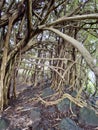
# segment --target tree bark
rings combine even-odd
[[[86,61],[91,70],[93,71],[96,76],[97,79],[98,76],[98,68],[94,62],[94,59],[92,58],[90,54],[87,50],[83,45],[84,44],[82,44],[73,38],[63,33],[58,30],[51,27],[49,28],[45,27],[47,28],[43,28],[43,30],[49,30],[57,34],[65,40],[67,41],[73,46],[78,49],[78,50],[84,58]]]

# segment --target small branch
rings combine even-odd
[[[40,20],[42,20],[42,18],[34,11],[33,10],[34,15]]]
[[[46,58],[42,57],[44,58],[39,57],[29,56],[25,56],[22,58],[28,58],[26,59],[30,58],[40,60],[46,60],[50,61],[53,60],[51,61],[58,60],[65,61],[65,60],[73,62],[71,59],[63,58]]]
[[[95,18],[97,21],[98,17],[98,13],[93,14],[81,15],[77,15],[72,17],[68,17],[66,16],[62,17],[55,21],[46,25],[42,25],[37,28],[41,29],[43,29],[41,28],[48,26],[46,27],[53,26],[60,23],[61,25],[62,22],[75,21],[79,21],[83,20],[92,19],[94,20]]]

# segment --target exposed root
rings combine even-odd
[[[54,101],[47,101],[43,100],[40,96],[38,96],[39,100],[40,101],[47,106],[55,105],[62,101],[63,99],[67,98],[72,102],[76,104],[77,106],[82,107],[87,106],[87,104],[85,102],[78,100],[70,95],[71,94],[66,93],[64,94],[63,95],[61,98]]]

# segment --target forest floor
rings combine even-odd
[[[77,125],[79,125],[78,122],[77,124],[78,119],[74,118],[70,112],[69,111],[63,112],[59,111],[57,107],[57,105],[48,106],[44,104],[39,100],[38,99],[39,96],[41,96],[48,100],[51,98],[52,100],[51,96],[48,95],[48,97],[42,96],[43,94],[43,89],[45,89],[45,85],[44,87],[40,85],[34,88],[31,86],[27,86],[26,84],[22,84],[17,86],[17,98],[12,100],[9,102],[9,106],[6,108],[2,114],[2,118],[7,120],[9,123],[7,124],[9,124],[6,129],[4,128],[0,128],[0,130],[67,130],[66,128],[60,128],[60,124],[59,126],[61,120],[66,117],[71,118],[73,118]],[[80,124],[81,125],[79,127],[68,129],[71,130],[97,130],[98,127],[85,126]],[[56,100],[59,97],[55,96],[54,96]],[[46,86],[46,90],[48,87],[49,86]],[[45,96],[45,93],[44,94]]]

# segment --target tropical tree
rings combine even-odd
[[[57,91],[62,92],[63,89],[67,89],[63,87],[67,85],[71,86],[69,89],[75,90],[77,89],[79,91],[78,96],[80,96],[84,86],[88,86],[90,80],[89,77],[89,72],[92,71],[96,78],[96,82],[94,86],[96,90],[95,93],[97,92],[98,82],[98,40],[97,36],[98,20],[98,4],[97,0],[49,0],[1,0],[0,5],[0,109],[2,112],[4,105],[8,105],[8,101],[11,95],[16,97],[15,89],[16,80],[15,80],[19,68],[23,67],[26,73],[30,74],[34,81],[35,87],[40,77],[47,74],[51,78],[52,82],[51,87]],[[13,90],[11,94],[11,90],[10,92],[12,81],[13,77]]]

